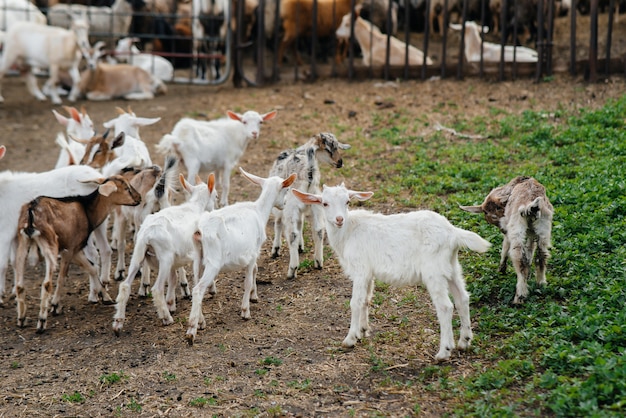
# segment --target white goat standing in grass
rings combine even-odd
[[[276,177],[262,178],[248,173],[239,168],[243,175],[252,182],[262,187],[261,195],[253,202],[239,202],[211,212],[205,212],[200,216],[194,238],[197,242],[197,251],[194,262],[194,271],[203,271],[201,278],[192,290],[192,306],[188,322],[186,337],[189,344],[193,344],[198,328],[203,329],[207,326],[202,311],[202,301],[207,289],[214,295],[216,291],[215,280],[220,271],[231,271],[245,268],[244,293],[241,308],[241,316],[245,319],[250,319],[250,302],[258,301],[256,281],[257,267],[257,260],[266,237],[266,227],[272,208],[283,206],[287,191],[296,179],[295,172],[287,178]]]
[[[478,252],[486,252],[491,245],[475,233],[455,227],[444,217],[434,212],[425,210],[387,216],[363,210],[348,210],[349,200],[354,199],[362,201],[369,199],[374,193],[349,190],[343,185],[335,187],[324,187],[321,195],[308,194],[292,189],[293,194],[305,204],[321,205],[325,214],[327,237],[345,273],[353,282],[350,330],[343,342],[343,347],[353,347],[358,340],[369,335],[369,307],[374,293],[375,279],[392,285],[403,286],[422,284],[427,288],[435,307],[440,326],[440,347],[435,359],[441,361],[449,359],[455,345],[452,324],[453,310],[456,305],[461,324],[458,348],[467,349],[473,337],[470,318],[469,299],[457,253],[463,247]],[[449,297],[450,292],[454,300],[454,306]]]
[[[88,24],[85,17],[74,17],[70,30],[40,24],[32,22],[16,22],[7,32],[0,64],[0,86],[3,77],[13,64],[19,61],[29,68],[26,77],[27,87],[30,93],[39,100],[43,101],[47,99],[38,86],[36,78],[32,71],[33,67],[49,69],[49,77],[43,87],[44,91],[50,92],[52,103],[57,104],[62,103],[57,90],[60,70],[67,69],[72,80],[72,88],[67,99],[75,101],[79,93],[79,86],[80,76],[78,67],[82,56],[88,57],[90,47],[88,39]],[[0,102],[4,102],[4,98],[0,94]]]
[[[193,184],[193,180],[198,173],[205,170],[215,172],[217,184],[221,184],[222,191],[220,205],[225,207],[228,203],[228,198],[231,172],[234,168],[245,151],[250,141],[259,139],[262,122],[273,119],[277,114],[276,110],[262,115],[255,111],[248,111],[243,114],[227,111],[227,118],[210,121],[201,121],[188,118],[181,119],[175,126],[171,133],[164,136],[156,147],[160,153],[177,155],[187,169],[187,180]]]
[[[275,161],[269,175],[286,178],[290,173],[296,173],[298,177],[291,187],[310,193],[319,193],[321,177],[318,161],[340,169],[343,165],[341,150],[350,149],[349,145],[339,142],[332,133],[319,133],[311,138],[303,145],[295,149],[283,151]],[[316,206],[305,205],[292,194],[287,194],[284,210],[274,209],[274,238],[272,250],[272,258],[278,257],[281,246],[283,232],[289,248],[290,257],[287,278],[292,279],[296,277],[299,264],[299,253],[304,250],[303,227],[305,214],[309,216],[314,245],[314,262],[316,268],[321,269],[323,265],[324,216],[320,207]]]
[[[147,216],[142,224],[136,237],[134,249],[129,268],[129,273],[125,281],[120,284],[117,300],[117,308],[112,327],[116,335],[119,335],[125,320],[125,312],[131,290],[132,283],[142,263],[147,259],[150,264],[159,271],[158,276],[152,290],[153,301],[158,315],[164,325],[169,325],[174,322],[170,312],[176,311],[176,270],[180,275],[184,275],[184,267],[194,261],[195,251],[193,235],[197,227],[197,220],[203,212],[213,210],[217,199],[217,194],[214,187],[216,181],[212,172],[206,184],[197,179],[195,186],[185,181],[184,177],[180,175],[180,181],[184,189],[188,194],[189,200],[181,205],[173,206]],[[168,286],[167,295],[164,295],[166,282]],[[199,273],[194,267],[194,276]]]
[[[473,213],[484,214],[486,221],[498,227],[504,235],[499,271],[505,274],[508,255],[510,256],[517,275],[516,293],[512,303],[519,304],[528,296],[528,288],[527,281],[530,277],[532,260],[537,249],[536,266],[536,277],[538,285],[546,285],[546,265],[550,255],[552,222],[554,210],[546,194],[545,187],[532,177],[517,176],[507,184],[496,188],[491,191],[480,206],[460,206],[463,210]]]

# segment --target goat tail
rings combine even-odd
[[[176,154],[176,145],[178,141],[177,137],[171,134],[165,134],[158,143],[155,147],[158,153],[166,155],[169,154]]]
[[[41,232],[35,227],[34,216],[34,211],[38,203],[37,198],[28,204],[27,215],[27,219],[25,223],[20,230],[20,234],[29,241],[28,254],[28,261],[30,266],[34,266],[38,261],[39,257],[38,248],[35,238],[41,235]]]
[[[460,228],[456,228],[455,235],[456,243],[457,247],[462,248],[466,248],[472,251],[483,253],[487,251],[491,247],[491,243],[484,239],[474,232],[465,230]]]
[[[159,202],[165,196],[167,200],[169,194],[169,189],[172,188],[174,183],[176,179],[177,170],[175,169],[178,161],[176,157],[169,155],[166,159],[164,166],[164,169],[155,187],[155,196]]]
[[[527,205],[520,206],[519,211],[520,215],[527,218],[536,219],[540,217],[542,213],[546,212],[546,203],[544,197],[540,196],[536,198],[531,202]]]

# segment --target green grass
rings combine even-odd
[[[581,109],[572,114],[560,109],[552,113],[527,111],[520,115],[511,115],[500,109],[491,109],[493,119],[457,120],[452,127],[458,131],[481,135],[483,139],[463,139],[436,132],[425,137],[418,134],[427,128],[423,121],[406,121],[401,113],[378,114],[374,119],[370,140],[355,139],[371,152],[384,155],[384,164],[361,160],[355,164],[358,169],[368,168],[379,187],[368,206],[394,201],[398,206],[428,208],[444,214],[455,225],[477,232],[495,245],[485,256],[462,252],[461,256],[471,300],[472,319],[477,329],[472,352],[481,357],[473,373],[462,377],[446,377],[446,397],[456,405],[454,416],[625,416],[626,409],[626,96],[597,110]],[[511,304],[515,291],[515,275],[510,262],[505,276],[497,272],[502,236],[480,216],[460,211],[458,205],[479,204],[491,189],[507,182],[516,175],[531,175],[544,184],[555,208],[552,257],[548,266],[548,287],[539,288],[531,282],[529,299],[520,307]],[[417,378],[426,382],[441,377],[437,368],[428,368]],[[374,307],[386,298],[385,289],[377,286]],[[384,361],[372,354],[370,360],[372,369],[384,368]],[[451,104],[441,104],[433,111],[447,113]]]

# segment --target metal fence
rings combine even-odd
[[[537,80],[564,72],[583,76],[591,82],[612,75],[626,75],[626,22],[619,12],[626,11],[626,0],[579,0],[563,14],[563,4],[572,0],[400,0],[400,6],[391,0],[362,0],[358,2],[365,8],[370,5],[370,21],[374,18],[374,4],[383,4],[381,27],[392,28],[397,17],[397,28],[393,41],[418,48],[434,62],[428,65],[411,65],[406,58],[403,65],[392,65],[390,48],[392,33],[385,34],[386,50],[383,64],[363,65],[362,52],[354,36],[349,38],[344,57],[336,54],[340,45],[333,33],[343,18],[337,11],[348,2],[351,21],[350,33],[354,35],[355,0],[328,0],[258,0],[258,7],[251,9],[251,0],[205,0],[204,11],[196,10],[200,1],[174,0],[166,10],[158,9],[154,1],[148,4],[141,0],[72,0],[87,2],[87,6],[69,5],[78,8],[85,7],[90,18],[108,21],[110,25],[90,31],[91,41],[107,40],[110,55],[115,56],[115,40],[125,36],[136,36],[141,50],[165,57],[174,64],[176,71],[172,83],[220,84],[231,80],[236,86],[273,84],[286,79],[305,79],[313,81],[321,77],[400,79],[456,78],[477,77],[501,81],[532,77]],[[284,18],[296,22],[298,35],[295,44],[303,60],[298,63],[292,50],[287,51],[284,59],[278,56],[285,31],[281,23],[281,7],[285,7],[285,1],[297,4]],[[466,27],[473,20],[490,31],[481,35],[479,59],[470,62],[464,54],[469,41],[463,31],[450,30],[450,23],[457,22]],[[38,11],[19,7],[20,0],[0,0],[0,30],[7,31],[18,14],[21,20]],[[522,62],[514,51],[512,61],[505,54],[505,45],[531,47],[538,55],[535,63]],[[48,20],[56,6],[48,6],[48,0],[34,0]],[[494,43],[500,47],[499,59],[486,59],[485,50]],[[322,25],[328,26],[328,6],[332,9],[330,34]],[[115,22],[121,19],[129,23],[121,31]],[[201,36],[193,28],[196,23],[204,29]],[[530,28],[529,40],[521,35]],[[431,10],[440,10],[437,20]],[[502,7],[495,9],[496,1]]]

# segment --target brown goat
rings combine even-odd
[[[286,49],[291,46],[295,46],[295,42],[298,37],[310,34],[313,26],[313,0],[283,0],[281,3],[280,16],[282,20],[284,33],[279,47],[278,58],[278,65],[282,63]],[[350,13],[351,7],[351,0],[317,0],[317,11],[316,34],[318,38],[333,36],[342,19],[345,14]],[[294,51],[296,62],[301,65],[302,61],[296,47]]]
[[[89,302],[98,302],[100,295],[105,303],[114,303],[98,279],[96,267],[89,262],[82,250],[86,245],[90,235],[106,218],[114,205],[138,205],[141,201],[140,196],[122,176],[117,175],[106,179],[97,179],[90,182],[99,185],[97,190],[89,195],[61,198],[39,197],[23,206],[20,215],[18,226],[18,239],[15,262],[15,272],[18,326],[23,327],[25,323],[25,314],[26,310],[24,280],[24,264],[29,251],[38,249],[46,263],[46,272],[41,291],[41,300],[37,332],[41,333],[45,330],[48,312],[51,304],[53,314],[58,314],[60,297],[64,280],[67,276],[70,262],[78,263],[88,272],[90,279]],[[61,260],[56,289],[52,299],[52,276],[57,264],[57,258],[61,254]]]
[[[499,271],[505,274],[507,258],[509,255],[516,270],[517,278],[516,294],[513,303],[517,304],[522,302],[528,295],[527,281],[530,276],[530,267],[537,248],[536,269],[536,278],[539,285],[543,285],[547,283],[545,274],[547,261],[550,255],[552,219],[554,210],[547,196],[545,187],[533,178],[529,177],[518,176],[505,185],[496,188],[491,191],[480,206],[461,206],[461,209],[473,213],[484,214],[486,221],[498,227],[504,235]]]

